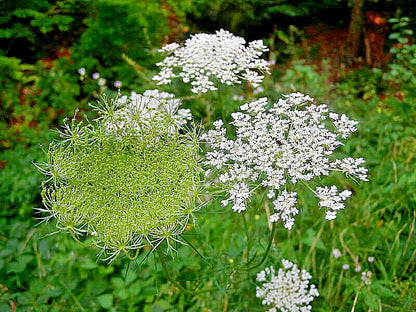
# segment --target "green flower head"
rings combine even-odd
[[[65,121],[63,130],[59,132],[62,139],[51,142],[48,151],[48,160],[43,170],[47,177],[42,184],[42,197],[46,208],[41,210],[49,213],[47,220],[55,218],[58,229],[69,231],[75,239],[82,235],[90,237],[93,244],[100,247],[109,255],[108,259],[114,259],[121,251],[128,256],[132,250],[137,250],[146,245],[155,248],[162,242],[173,240],[184,231],[197,206],[199,196],[198,145],[196,133],[179,128],[169,101],[138,95],[135,100],[122,103],[116,99],[109,101],[105,98],[92,107],[101,115],[94,121],[87,120],[77,121],[75,115],[71,122]],[[159,105],[155,105],[155,101],[159,101]]]

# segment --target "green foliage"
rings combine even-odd
[[[138,79],[128,63],[121,58],[124,53],[139,62],[142,70],[146,71],[145,67],[154,64],[155,49],[169,32],[168,23],[169,10],[156,1],[124,1],[121,5],[120,1],[103,0],[97,1],[71,0],[69,1],[31,1],[27,2],[17,1],[3,6],[4,15],[0,20],[0,37],[6,49],[0,51],[0,81],[5,87],[0,90],[0,143],[2,147],[13,147],[19,142],[30,144],[36,134],[56,125],[62,115],[67,115],[77,107],[85,108],[92,95],[97,89],[96,81],[80,87],[76,72],[83,66],[91,73],[98,71],[110,81],[121,80],[127,85],[137,90],[143,83],[142,79]]]
[[[83,10],[87,2],[84,0],[54,1],[36,0],[28,1],[9,1],[7,5],[3,5],[3,12],[0,21],[0,38],[5,42],[6,50],[9,56],[15,55],[27,62],[34,62],[36,59],[45,57],[54,52],[62,45],[72,41],[79,33],[80,21],[82,20]],[[47,41],[47,45],[43,44]]]
[[[55,110],[61,110],[61,114],[67,114],[74,110],[77,104],[79,105],[76,100],[80,94],[80,89],[77,76],[75,73],[75,68],[68,59],[62,58],[55,61],[53,67],[47,70],[42,68],[42,64],[38,64],[40,68],[39,72],[40,78],[36,86],[37,93],[33,99],[38,106],[47,106]],[[46,103],[50,103],[50,105],[44,104]]]
[[[94,2],[90,8],[92,12],[85,21],[86,29],[82,34],[78,43],[74,48],[75,58],[81,59],[80,64],[88,69],[95,64],[83,64],[82,58],[87,55],[95,59],[104,67],[110,67],[122,62],[122,52],[145,66],[150,66],[148,60],[152,58],[154,49],[159,46],[161,41],[167,33],[167,11],[161,9],[160,3],[153,1],[136,1],[130,0],[121,2],[112,0],[100,0]]]
[[[208,206],[195,213],[199,226],[189,225],[183,236],[189,244],[172,246],[178,251],[173,260],[167,263],[174,281],[198,291],[193,295],[185,294],[164,277],[157,254],[149,256],[145,247],[133,262],[118,257],[110,266],[94,261],[95,250],[81,246],[65,235],[46,235],[56,230],[51,223],[33,227],[39,221],[30,217],[32,207],[41,207],[39,184],[41,176],[30,162],[45,163],[45,156],[37,144],[51,141],[53,134],[48,129],[56,125],[77,106],[83,108],[93,92],[100,92],[96,81],[88,78],[80,85],[77,69],[85,66],[89,75],[96,71],[110,82],[121,79],[126,87],[138,91],[155,86],[144,79],[152,73],[142,65],[152,67],[153,51],[168,34],[167,11],[153,1],[100,1],[5,1],[0,4],[2,9],[0,37],[9,49],[0,51],[0,185],[0,311],[69,311],[265,311],[255,296],[255,274],[264,267],[279,263],[281,258],[291,259],[311,273],[321,295],[313,304],[313,311],[396,311],[408,312],[416,309],[415,253],[416,163],[416,96],[412,81],[414,50],[406,19],[391,21],[398,26],[390,39],[398,43],[392,49],[393,58],[388,72],[366,69],[342,73],[340,83],[327,85],[329,73],[305,61],[293,60],[284,68],[276,66],[273,75],[265,81],[265,91],[259,94],[244,86],[237,93],[225,87],[219,95],[195,96],[186,103],[207,127],[222,115],[227,118],[242,102],[232,99],[235,94],[251,98],[264,95],[274,98],[294,90],[305,92],[360,121],[358,133],[343,148],[349,152],[367,158],[371,181],[360,186],[346,185],[356,193],[335,221],[329,222],[316,217],[316,203],[306,191],[299,196],[299,206],[302,210],[292,231],[278,230],[270,252],[272,256],[262,263],[270,230],[264,215],[273,208],[257,193],[247,213],[236,217],[233,212],[220,207],[220,198],[216,193]],[[292,18],[296,15],[303,19],[326,6],[339,6],[347,1],[296,2],[280,1],[164,1],[190,22],[195,17],[223,15],[222,25],[215,24],[216,28],[232,25],[242,33],[270,18],[301,28]],[[53,50],[65,47],[67,38],[73,55],[46,62],[36,62]],[[134,167],[133,155],[127,153],[123,165],[126,173]],[[120,58],[124,51],[140,73],[140,77]],[[370,284],[361,279],[361,273],[372,271]],[[20,45],[27,45],[27,56],[16,52]],[[122,156],[120,149],[108,149],[108,154]],[[176,155],[166,144],[163,155]],[[289,42],[284,33],[280,33],[278,41]],[[276,52],[285,54],[283,45],[276,45]],[[337,247],[342,255],[336,259],[332,253]],[[92,151],[92,159],[98,160],[99,151]],[[152,153],[146,160],[154,166]],[[361,265],[361,272],[355,272],[356,264]],[[240,270],[248,263],[251,270]],[[105,165],[115,171],[108,160]],[[110,17],[112,11],[121,14],[116,16]],[[104,180],[107,188],[114,187]],[[184,89],[179,95],[188,95]],[[283,22],[289,16],[290,22]]]
[[[329,74],[323,71],[319,72],[317,66],[307,64],[305,60],[297,60],[287,64],[288,68],[282,73],[282,76],[278,78],[277,86],[279,91],[283,93],[297,92],[298,91],[307,94],[313,94],[317,98],[324,99],[326,98],[331,87],[327,85],[327,81]]]
[[[191,28],[193,32],[206,31],[213,31],[221,27],[246,38],[268,37],[275,27],[279,29],[285,29],[291,24],[296,24],[299,28],[303,26],[324,21],[330,24],[345,25],[350,15],[350,9],[347,4],[347,1],[334,1],[330,0],[318,1],[306,1],[302,0],[298,1],[280,0],[239,0],[235,1],[229,0],[212,1],[206,0],[193,0],[194,6],[187,9],[187,20],[192,21]],[[216,29],[213,25],[218,25]],[[335,12],[336,17],[332,15]]]
[[[21,64],[20,60],[16,58],[9,58],[4,56],[0,56],[0,84],[5,87],[0,90],[0,101],[1,105],[0,110],[0,126],[1,132],[0,138],[2,146],[10,146],[10,142],[8,142],[8,136],[10,133],[8,126],[12,121],[14,119],[18,119],[18,116],[13,114],[13,107],[19,105],[21,100],[21,91],[22,87],[36,78],[37,77],[26,77],[24,71],[32,68],[34,66],[29,66]]]
[[[0,147],[9,148],[21,144],[31,145],[40,143],[38,139],[40,133],[50,128],[60,116],[57,114],[68,113],[73,110],[78,104],[75,99],[80,93],[77,77],[72,72],[73,66],[65,59],[58,60],[52,68],[48,69],[40,62],[34,65],[26,64],[21,64],[19,59],[14,58],[0,57],[0,66],[3,70],[1,80],[7,88],[0,90],[0,100],[2,104],[0,108]]]
[[[340,80],[337,84],[337,93],[343,96],[347,97],[356,98],[360,98],[364,100],[369,100],[376,97],[387,89],[387,85],[382,79],[383,73],[378,69],[363,68],[363,69],[356,70],[343,73]]]
[[[2,202],[2,206],[0,212],[0,217],[26,217],[30,216],[32,211],[35,200],[38,196],[39,188],[41,177],[34,166],[30,166],[32,161],[39,161],[43,160],[43,154],[37,145],[28,149],[21,145],[15,148],[6,150],[0,152],[0,162],[1,166],[0,173],[0,179],[2,187],[0,189],[0,197]],[[48,139],[44,135],[42,139]]]
[[[407,83],[414,86],[416,83],[416,44],[408,39],[413,37],[413,31],[410,27],[410,19],[406,17],[399,18],[392,18],[388,21],[394,25],[392,27],[395,32],[389,34],[389,39],[394,40],[395,44],[390,48],[390,52],[394,55],[394,63],[389,64],[389,72],[386,73],[385,79],[393,81],[397,83]]]
[[[297,58],[301,54],[301,50],[298,44],[303,38],[303,34],[301,30],[294,25],[289,25],[286,32],[281,29],[277,29],[265,40],[265,44],[270,47],[269,60],[275,63],[284,63],[289,60],[293,60]]]
[[[176,307],[176,311],[186,310],[186,297],[179,295],[167,284],[158,284],[157,280],[164,279],[159,269],[154,270],[155,263],[153,258],[149,257],[143,265],[116,262],[111,266],[104,266],[94,261],[94,251],[81,246],[64,236],[58,235],[46,235],[55,229],[50,225],[33,228],[33,222],[2,218],[0,216],[0,273],[2,277],[0,288],[0,311],[10,311],[12,306],[16,306],[18,310],[29,311],[100,311],[104,308],[109,311],[150,311],[167,309]],[[172,302],[183,301],[178,305],[172,305]]]

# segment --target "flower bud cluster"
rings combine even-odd
[[[245,210],[252,190],[260,185],[269,189],[268,198],[273,199],[274,213],[269,217],[270,222],[282,221],[287,229],[291,229],[294,223],[294,216],[299,213],[296,204],[296,193],[294,189],[298,183],[305,183],[321,176],[327,176],[332,171],[341,171],[347,176],[367,181],[367,169],[359,166],[365,162],[362,158],[356,159],[349,157],[342,159],[333,159],[333,153],[342,143],[339,139],[345,139],[356,130],[355,126],[358,122],[350,120],[347,116],[329,112],[326,104],[317,105],[312,104],[313,100],[310,96],[299,93],[293,93],[285,96],[267,110],[268,102],[267,98],[262,98],[240,106],[241,112],[232,113],[232,124],[235,128],[236,139],[228,139],[221,120],[214,122],[214,129],[210,130],[202,137],[210,146],[212,150],[207,152],[205,164],[219,170],[219,180],[228,192],[228,198],[222,201],[223,207],[231,203],[233,211],[240,212]],[[337,187],[328,188],[318,188],[313,192],[320,200],[320,206],[326,208],[326,219],[331,220],[336,217],[336,211],[345,207],[342,202],[352,194],[348,189],[338,194]]]
[[[50,214],[46,219],[54,217],[59,229],[68,231],[76,237],[88,235],[93,243],[109,255],[108,259],[113,259],[121,252],[128,254],[130,250],[136,250],[146,245],[156,248],[163,241],[173,240],[185,230],[199,198],[199,173],[197,169],[199,147],[195,133],[189,132],[172,127],[176,121],[174,117],[179,101],[172,99],[160,101],[154,97],[135,95],[134,98],[108,102],[106,98],[93,106],[101,116],[94,121],[76,121],[75,116],[70,123],[66,122],[60,132],[61,140],[51,142],[48,152],[48,161],[44,166],[43,172],[47,177],[42,185],[42,196],[45,207],[42,211]]]
[[[228,85],[239,84],[244,80],[248,81],[256,88],[264,77],[257,72],[269,72],[269,66],[266,60],[260,58],[263,52],[268,51],[268,47],[264,46],[262,40],[249,42],[247,47],[245,39],[234,35],[227,31],[222,29],[213,34],[195,34],[185,42],[182,48],[177,43],[169,44],[160,50],[171,54],[158,64],[162,68],[159,74],[154,76],[152,79],[158,81],[158,85],[170,83],[173,78],[181,78],[184,83],[190,83],[192,87],[191,91],[195,93],[204,93],[210,90],[218,90],[214,83],[217,79],[220,83]]]
[[[270,307],[268,312],[275,312],[279,311],[286,312],[302,312],[311,311],[311,307],[310,303],[320,294],[314,284],[309,285],[309,282],[312,277],[307,271],[298,269],[297,265],[287,260],[282,259],[283,268],[280,268],[276,275],[274,268],[272,267],[267,268],[257,274],[257,281],[262,283],[261,287],[256,287],[256,297],[261,298],[263,305],[266,305]]]

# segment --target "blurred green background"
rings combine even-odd
[[[52,224],[37,225],[35,207],[41,207],[40,188],[41,175],[31,163],[46,161],[43,149],[56,134],[53,130],[78,107],[84,113],[99,94],[116,94],[115,81],[122,81],[121,93],[138,92],[158,88],[151,78],[157,71],[156,63],[163,58],[156,50],[169,42],[180,42],[197,32],[211,32],[223,28],[248,40],[263,39],[271,51],[265,56],[270,62],[273,73],[264,80],[263,89],[227,88],[223,90],[223,105],[214,105],[217,96],[195,97],[176,82],[162,89],[188,99],[183,103],[207,129],[216,118],[227,117],[241,105],[238,95],[249,99],[264,95],[276,100],[282,93],[300,91],[328,104],[332,110],[347,114],[360,122],[358,131],[341,151],[366,159],[370,182],[359,185],[348,184],[340,177],[330,178],[353,190],[354,194],[336,220],[331,222],[324,220],[322,211],[317,219],[316,204],[306,192],[299,198],[300,213],[292,231],[278,230],[271,256],[264,265],[278,264],[282,257],[295,261],[311,273],[321,295],[313,304],[314,311],[416,311],[415,253],[416,189],[416,54],[415,28],[416,8],[413,0],[327,0],[317,1],[295,0],[182,0],[66,0],[2,0],[0,7],[0,311],[264,311],[265,307],[255,297],[255,271],[236,272],[235,265],[264,253],[269,231],[264,211],[269,208],[260,195],[252,203],[253,209],[241,216],[219,207],[219,200],[213,199],[197,215],[199,225],[188,231],[186,236],[201,255],[188,246],[178,246],[178,254],[169,264],[176,279],[191,287],[203,282],[203,292],[194,295],[184,294],[167,281],[157,260],[153,256],[133,262],[121,258],[109,266],[95,258],[96,251],[78,245],[67,234],[48,235],[57,231]],[[362,284],[361,273],[369,270],[373,273],[371,285]],[[96,72],[107,81],[103,87],[91,76]],[[252,235],[249,240],[242,231],[243,223]],[[340,249],[342,256],[335,259],[332,249]],[[85,67],[86,75],[82,78],[77,71]]]

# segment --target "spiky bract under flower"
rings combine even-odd
[[[47,211],[56,219],[58,228],[69,231],[76,235],[91,235],[95,244],[101,247],[113,257],[119,253],[139,248],[146,244],[155,247],[164,240],[168,240],[183,232],[195,207],[198,196],[199,174],[196,169],[198,145],[195,133],[182,131],[172,131],[175,120],[164,110],[153,111],[147,104],[148,98],[141,97],[141,107],[129,105],[120,106],[118,101],[103,101],[94,106],[102,116],[93,122],[85,121],[78,122],[74,119],[69,123],[65,123],[60,140],[52,142],[49,147],[47,168],[48,180],[43,181],[42,197]]]

